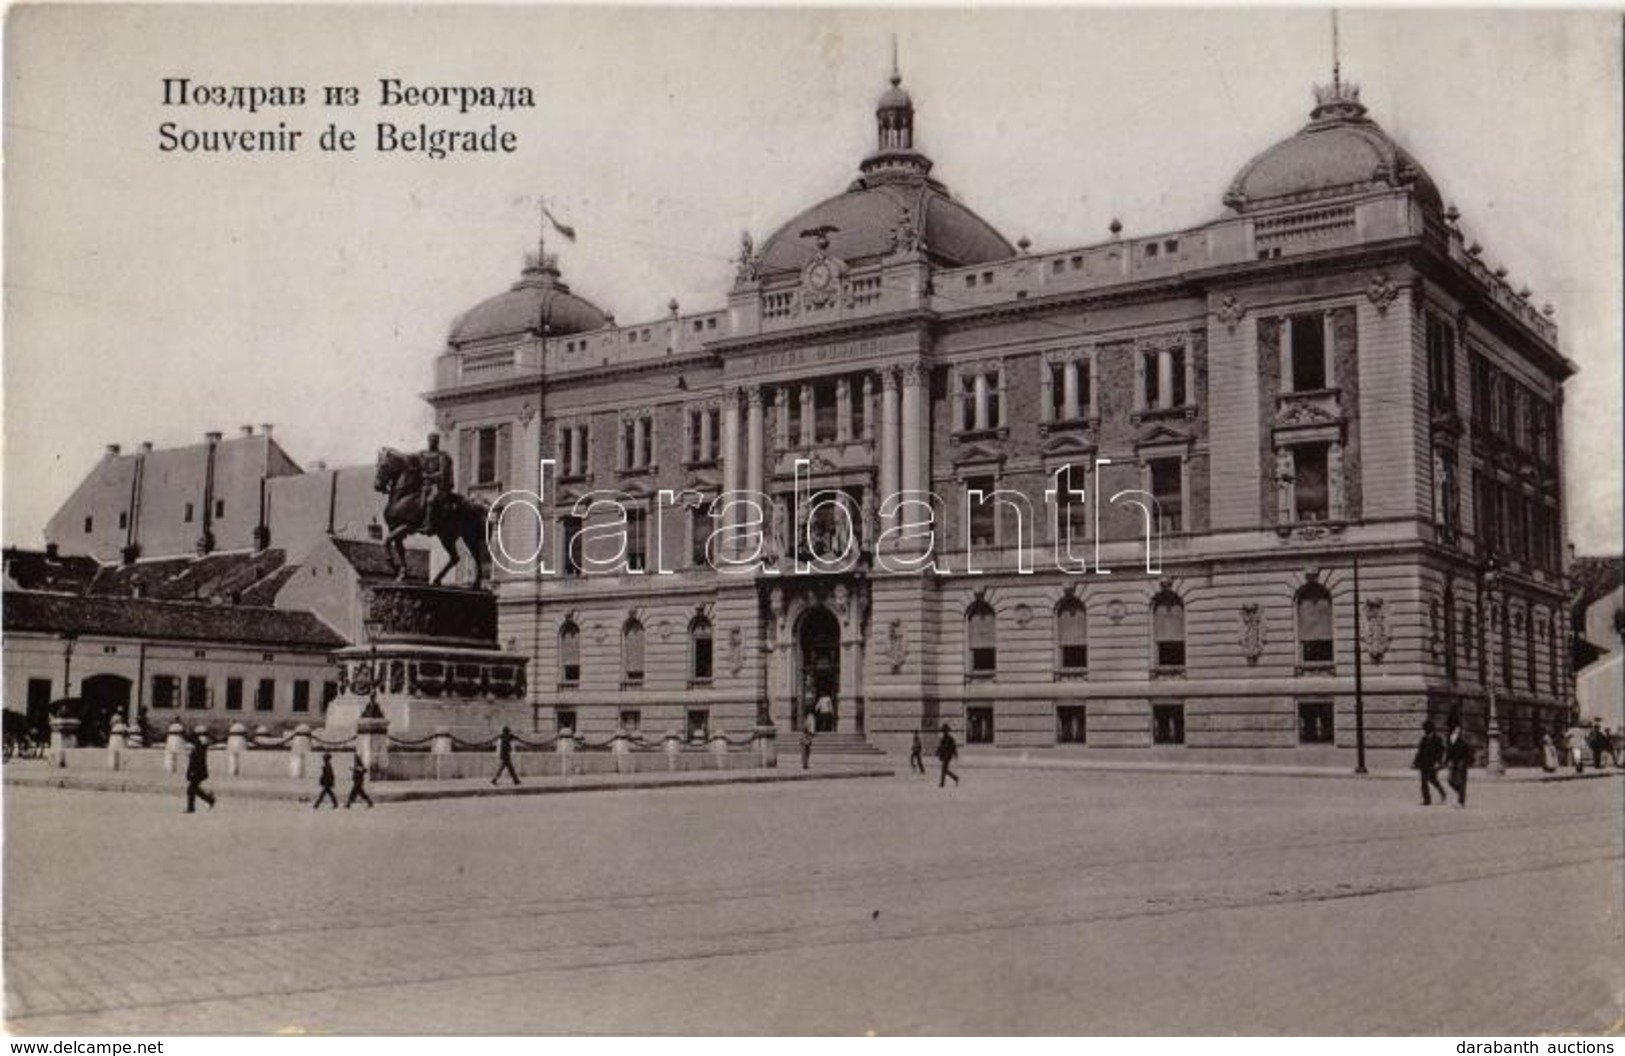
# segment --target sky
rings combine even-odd
[[[1036,253],[1102,241],[1115,217],[1130,237],[1213,220],[1230,179],[1254,155],[1300,128],[1332,64],[1330,18],[1324,10],[918,9],[243,7],[10,7],[5,36],[3,530],[6,544],[40,545],[45,522],[111,443],[168,446],[266,421],[300,464],[369,462],[379,445],[418,445],[431,420],[421,396],[454,318],[512,283],[537,238],[537,197],[580,233],[574,245],[554,241],[570,286],[626,322],[723,305],[742,229],[761,240],[805,207],[844,188],[874,141],[873,107],[888,74],[892,33],[916,108],[915,139],[953,192],[1012,240],[1028,236]],[[1619,552],[1621,531],[1621,33],[1618,13],[1354,9],[1339,16],[1343,78],[1359,83],[1372,116],[1427,168],[1488,260],[1556,308],[1564,351],[1582,370],[1566,392],[1569,532],[1580,553]],[[373,150],[373,125],[385,121],[514,132],[516,152],[442,159]],[[420,85],[527,86],[535,108],[472,111],[379,106],[382,77]],[[225,155],[160,151],[160,124],[186,129],[304,129],[299,152]],[[256,113],[163,103],[166,76],[208,85],[304,86],[308,105]],[[361,149],[344,155],[313,149],[328,121],[357,131]],[[357,85],[359,107],[324,107],[322,86]]]

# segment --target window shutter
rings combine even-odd
[[[971,650],[996,648],[996,626],[994,614],[989,608],[983,606],[971,611],[968,631]]]
[[[1163,597],[1153,604],[1153,632],[1154,640],[1161,642],[1183,641],[1184,636],[1183,604],[1176,598]]]

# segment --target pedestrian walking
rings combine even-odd
[[[185,813],[194,813],[196,801],[201,798],[212,811],[216,802],[215,796],[203,787],[203,782],[208,779],[207,747],[208,739],[205,734],[196,734],[191,741],[186,773],[187,783],[186,795],[187,801]]]
[[[923,762],[923,746],[920,732],[916,729],[912,735],[911,750],[909,760],[911,772],[916,771],[922,775],[926,773],[926,768]]]
[[[815,736],[815,719],[813,713],[808,713],[804,720],[800,741],[802,769],[808,770]]]
[[[957,786],[959,782],[958,776],[951,771],[950,766],[958,751],[957,744],[951,733],[950,724],[945,722],[941,728],[941,736],[936,750],[936,754],[941,764],[941,774],[939,778],[939,788],[944,787],[947,779],[952,778]]]
[[[504,772],[508,774],[516,786],[521,783],[513,766],[512,753],[512,747],[514,736],[509,726],[503,726],[498,737],[498,748],[499,768],[491,780],[491,785],[496,786]]]
[[[1438,780],[1437,774],[1445,759],[1446,747],[1443,739],[1437,732],[1434,722],[1430,719],[1424,721],[1422,727],[1423,733],[1417,747],[1412,766],[1419,771],[1421,787],[1422,805],[1427,806],[1432,804],[1430,789],[1437,791],[1440,804],[1448,803],[1448,795]]]
[[[1587,745],[1591,751],[1594,769],[1602,769],[1603,764],[1602,760],[1605,752],[1609,747],[1609,740],[1603,730],[1600,718],[1593,720],[1593,724],[1586,737]]]
[[[1541,752],[1543,772],[1553,773],[1557,770],[1559,763],[1557,750],[1550,733],[1543,734]]]
[[[1584,747],[1585,730],[1581,727],[1575,726],[1569,728],[1565,736],[1565,744],[1568,761],[1574,768],[1576,773],[1583,773],[1584,761]]]
[[[1454,726],[1451,731],[1446,747],[1445,760],[1448,767],[1448,784],[1456,792],[1458,808],[1464,808],[1469,771],[1474,759],[1474,749],[1459,726]]]
[[[358,754],[353,759],[351,770],[351,786],[345,806],[347,810],[351,808],[358,798],[364,801],[370,810],[374,805],[364,786],[366,775],[366,768]]]
[[[319,810],[324,799],[331,802],[334,809],[338,809],[338,804],[334,790],[335,778],[331,753],[324,753],[322,767],[319,777],[320,792],[313,808]]]

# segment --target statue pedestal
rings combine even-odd
[[[528,731],[533,723],[533,709],[526,699],[526,657],[500,650],[496,642],[496,604],[494,596],[483,591],[409,583],[378,584],[369,591],[367,624],[376,628],[371,644],[348,647],[334,654],[341,668],[341,693],[328,707],[323,735],[329,739],[349,736],[366,723],[363,713],[374,700],[388,724],[388,734],[398,740],[430,738],[441,728],[464,740],[485,740],[505,726]]]

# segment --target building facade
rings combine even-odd
[[[429,398],[471,493],[527,507],[503,520],[505,553],[541,556],[499,574],[502,637],[530,653],[536,724],[602,733],[621,727],[814,723],[892,747],[947,720],[972,743],[1293,761],[1347,760],[1358,743],[1402,765],[1423,717],[1455,722],[1516,758],[1569,721],[1573,704],[1563,566],[1562,385],[1575,368],[1560,352],[1554,319],[1487,266],[1425,169],[1368,115],[1353,85],[1320,87],[1307,125],[1251,160],[1227,187],[1216,219],[1192,228],[1051,251],[1012,244],[950,193],[914,142],[914,105],[895,74],[876,108],[877,142],[850,187],[789,220],[758,247],[746,236],[726,304],[625,326],[567,287],[554,259],[534,259],[511,289],[476,306],[454,325]]]

